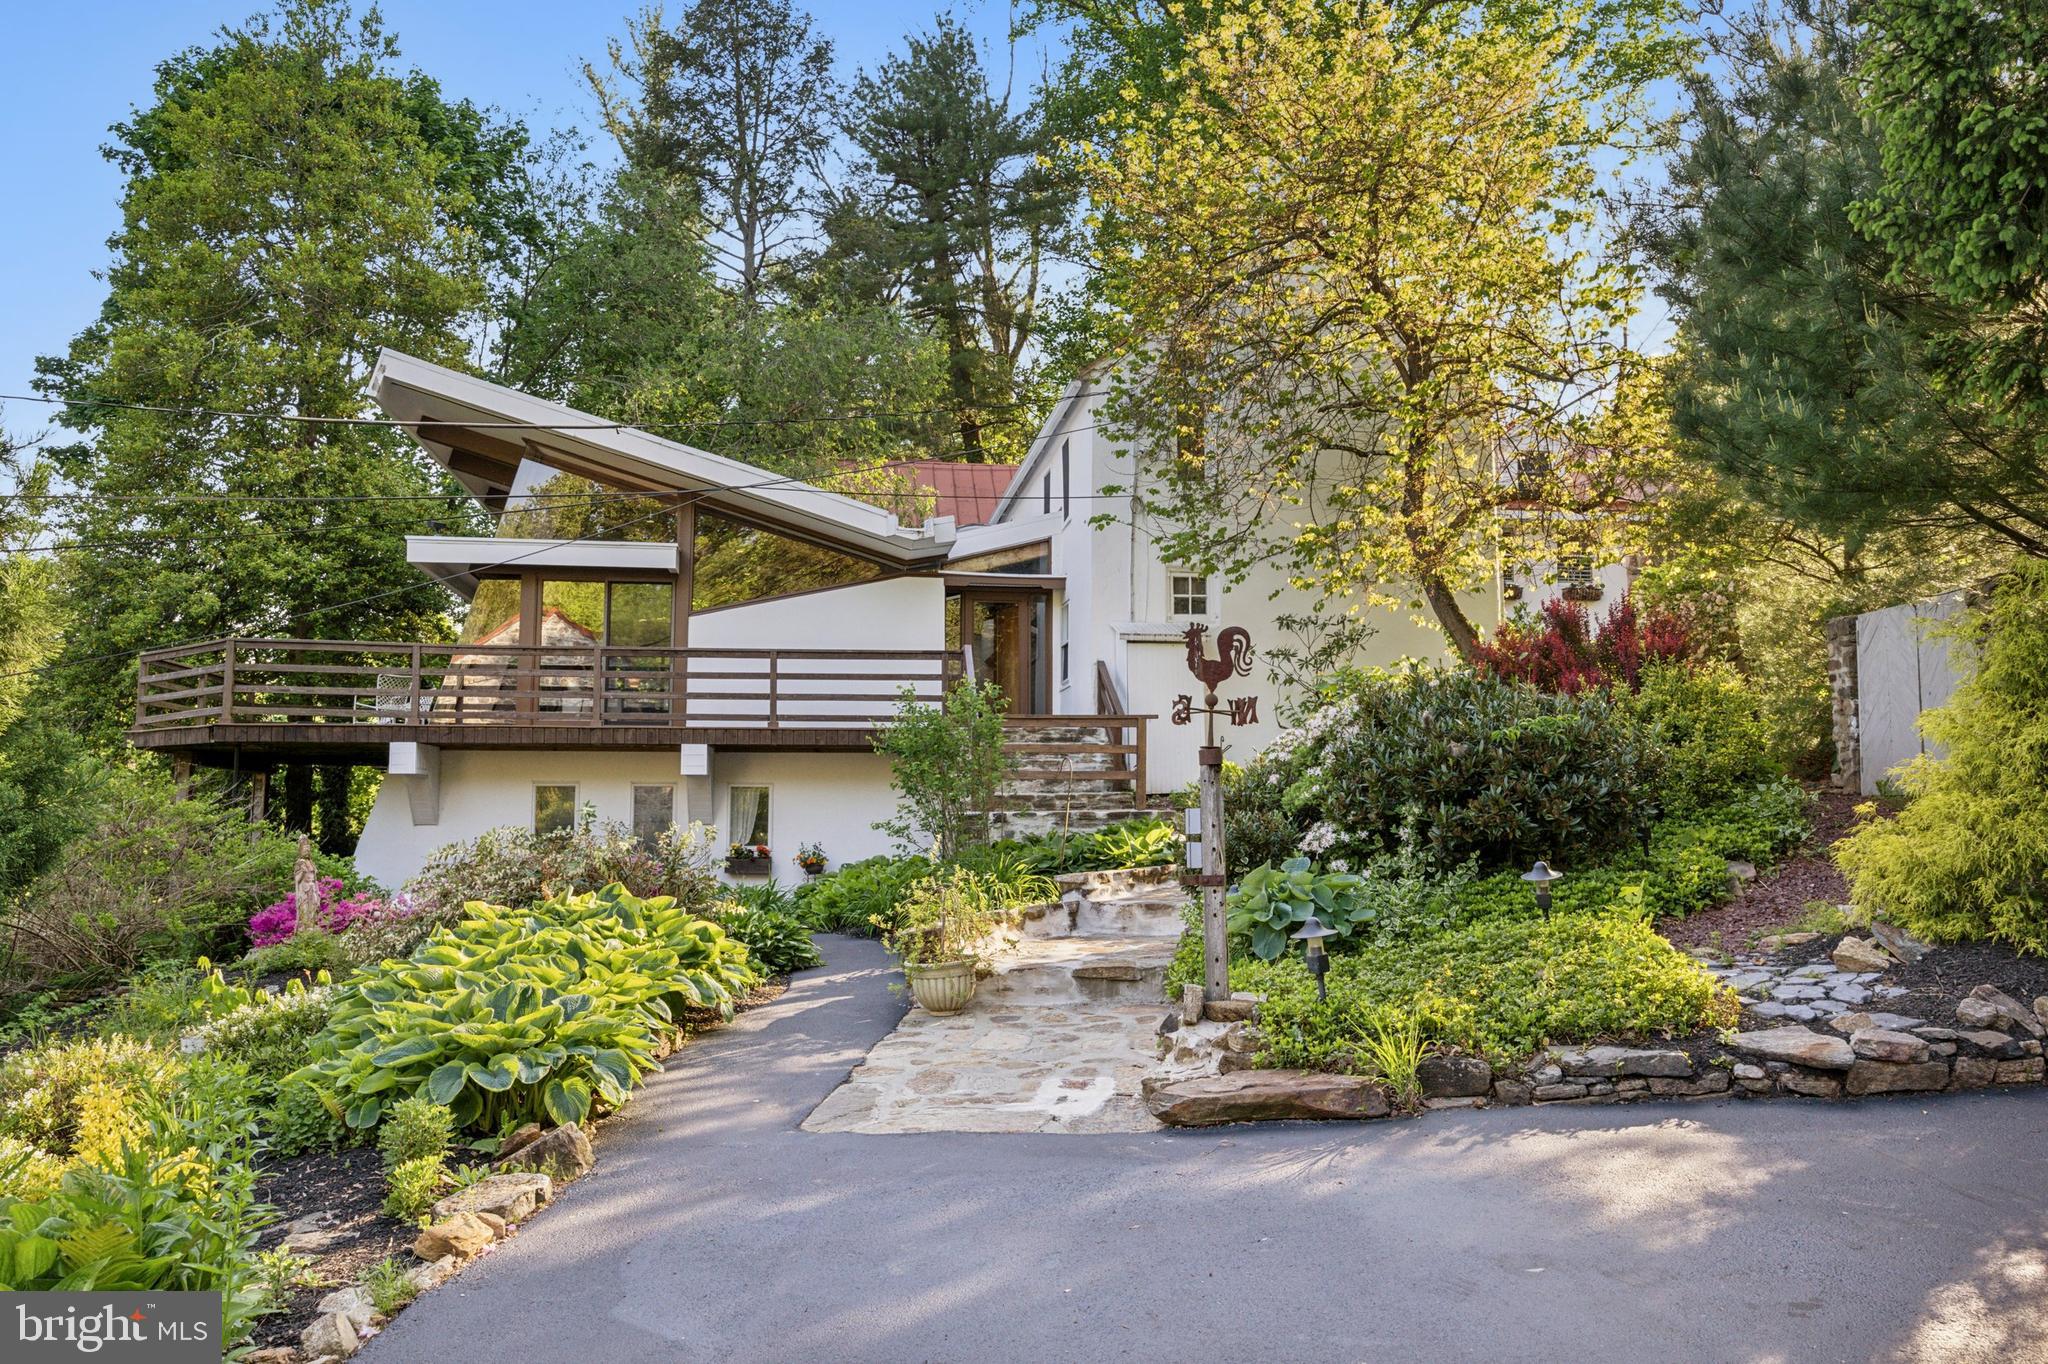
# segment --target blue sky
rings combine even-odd
[[[57,353],[94,315],[104,294],[91,273],[107,263],[106,239],[118,224],[119,174],[98,154],[108,127],[149,96],[155,63],[261,8],[256,0],[197,3],[162,0],[46,0],[12,7],[0,53],[0,176],[9,205],[0,214],[0,393],[25,393],[37,354]],[[642,0],[384,0],[386,26],[400,37],[403,61],[436,76],[451,95],[494,105],[538,128],[567,125],[590,129],[595,121],[579,68],[585,58],[603,59],[605,44]],[[1003,56],[1013,13],[1004,0],[966,0],[946,7],[940,0],[818,0],[808,7],[822,31],[834,41],[843,76],[883,58],[908,30],[925,26],[938,8],[948,8]],[[39,406],[0,404],[6,430],[27,438],[46,424]],[[1046,42],[1034,37],[1019,43],[1019,75],[1036,71],[1047,56]]]

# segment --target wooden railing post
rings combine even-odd
[[[408,711],[407,722],[415,724],[421,723],[424,717],[423,706],[423,645],[415,642],[411,648]]]
[[[593,666],[591,686],[591,724],[601,726],[605,719],[606,688],[607,676],[605,668],[606,652],[602,643],[593,646]]]
[[[1147,717],[1137,716],[1132,719],[1135,752],[1132,756],[1133,762],[1134,809],[1142,810],[1147,808],[1146,765]]]
[[[231,637],[226,643],[223,652],[223,687],[219,721],[224,724],[232,724],[236,679],[235,652],[237,641]]]
[[[770,649],[767,655],[767,697],[768,701],[767,728],[779,728],[779,652]]]

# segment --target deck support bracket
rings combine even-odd
[[[394,741],[388,746],[387,777],[403,779],[413,826],[433,826],[439,823],[441,752],[440,746],[410,741]]]

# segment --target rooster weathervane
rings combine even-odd
[[[1249,675],[1254,651],[1248,631],[1236,626],[1223,628],[1217,635],[1218,656],[1212,659],[1205,655],[1206,624],[1190,624],[1184,634],[1189,671],[1204,685],[1203,706],[1196,707],[1190,694],[1175,696],[1170,718],[1174,725],[1188,724],[1198,710],[1207,718],[1209,744],[1214,744],[1214,724],[1217,714],[1227,715],[1232,727],[1258,723],[1257,695],[1235,697],[1220,706],[1216,688],[1234,676]]]

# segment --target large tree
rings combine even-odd
[[[1892,531],[1990,535],[2031,554],[2048,551],[2048,440],[1955,362],[1988,334],[1986,317],[1935,287],[1921,268],[1857,225],[1858,204],[1886,198],[1888,153],[1858,102],[1865,37],[1848,3],[1821,2],[1740,10],[1705,31],[1715,60],[1687,79],[1683,137],[1663,186],[1642,215],[1643,238],[1679,327],[1671,399],[1681,451],[1734,479],[1769,512],[1839,542],[1852,566],[1864,541]]]
[[[1011,90],[995,88],[971,34],[942,14],[928,32],[908,36],[905,49],[856,81],[846,131],[859,154],[860,192],[828,221],[844,254],[865,259],[877,280],[899,280],[909,313],[934,331],[946,348],[946,377],[954,411],[959,457],[971,460],[1014,458],[1026,435],[1018,401],[1032,389],[1027,354],[1035,333],[1041,284],[1050,258],[1064,250],[1071,234],[1074,194],[1044,163],[1050,143],[1036,102],[1015,106]]]
[[[1639,126],[1642,89],[1666,69],[1674,52],[1656,1],[1585,8],[1413,0],[1334,7],[1311,0],[1259,0],[1211,14],[1155,94],[1130,83],[1107,114],[1103,144],[1085,160],[1092,200],[1119,228],[1102,246],[1105,287],[1133,359],[1119,369],[1109,414],[1140,458],[1146,500],[1172,528],[1167,553],[1241,574],[1257,559],[1279,556],[1299,581],[1332,596],[1421,597],[1456,648],[1469,654],[1477,636],[1457,597],[1491,570],[1504,509],[1599,511],[1629,484],[1625,461],[1599,439],[1603,403],[1637,363],[1620,336],[1638,293],[1630,263],[1600,241],[1598,158]]]
[[[395,69],[396,47],[377,19],[322,0],[287,0],[276,13],[223,29],[214,45],[185,51],[159,66],[152,103],[115,128],[105,154],[127,176],[101,315],[61,356],[39,362],[41,389],[69,401],[62,418],[80,437],[50,454],[60,476],[89,496],[68,505],[59,527],[77,541],[63,574],[72,617],[54,686],[86,707],[97,732],[117,733],[131,715],[134,650],[219,635],[417,638],[443,631],[451,599],[404,563],[403,534],[463,521],[468,503],[399,431],[341,420],[367,415],[362,387],[381,345],[442,362],[466,363],[465,334],[479,323],[507,179],[515,175],[523,134],[443,96],[429,78]],[[323,798],[334,825],[347,795],[342,773]],[[310,799],[305,782],[290,782],[285,803],[303,818]]]
[[[692,0],[672,26],[659,5],[645,10],[630,24],[626,39],[611,44],[609,70],[586,64],[585,71],[632,171],[682,177],[693,185],[716,230],[712,243],[736,281],[739,297],[751,307],[762,297],[771,269],[790,255],[808,226],[831,137],[838,88],[832,73],[832,44],[813,32],[810,17],[783,0]]]

